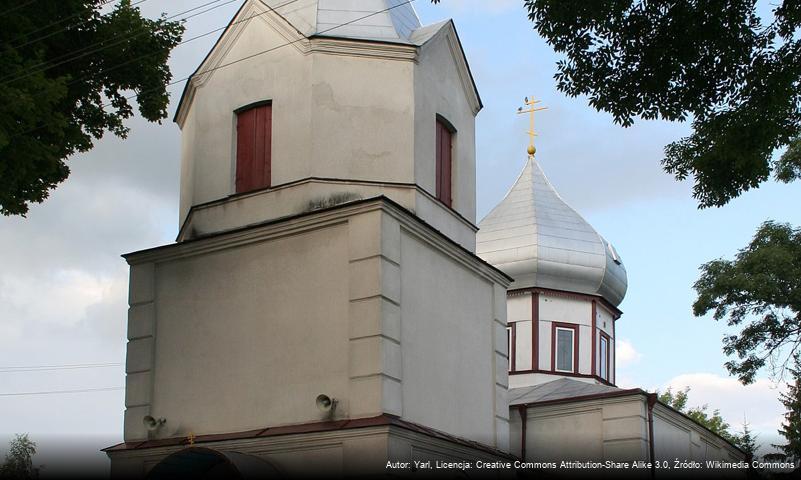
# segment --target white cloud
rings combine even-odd
[[[616,361],[618,367],[625,367],[637,363],[641,359],[642,355],[639,351],[638,352],[630,341],[626,339],[617,339],[615,343],[615,352],[617,356]]]
[[[669,387],[675,391],[690,387],[688,406],[692,407],[708,405],[710,411],[719,410],[721,415],[731,426],[733,431],[737,432],[741,429],[743,421],[746,419],[752,430],[760,434],[759,442],[765,447],[777,441],[777,431],[782,420],[784,409],[779,400],[781,388],[767,379],[758,379],[753,384],[745,386],[734,378],[721,376],[710,373],[689,373],[676,376],[660,386],[659,390],[663,391]]]

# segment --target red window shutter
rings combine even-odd
[[[436,125],[436,197],[450,208],[452,204],[452,132],[441,120],[437,120]]]
[[[271,105],[267,104],[241,111],[237,115],[236,192],[245,192],[270,186],[271,180]]]

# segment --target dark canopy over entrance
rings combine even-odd
[[[258,457],[237,452],[226,452],[200,447],[190,447],[167,456],[152,469],[147,476],[148,480],[170,479],[187,477],[203,479],[231,478],[236,479],[271,478],[280,478],[284,476],[270,463]]]

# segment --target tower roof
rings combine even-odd
[[[302,34],[307,37],[318,35],[413,44],[412,33],[421,27],[420,19],[409,1],[398,0],[297,0],[288,4],[288,0],[260,0],[280,14]]]
[[[480,222],[477,237],[477,255],[515,279],[510,289],[539,287],[601,296],[616,307],[623,300],[627,287],[626,271],[615,249],[602,237],[576,211],[566,204],[548,180],[536,160],[531,155],[518,178],[503,200]]]

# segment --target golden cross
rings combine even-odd
[[[192,446],[194,445],[196,436],[195,435],[193,432],[190,432],[187,438],[188,442],[189,445]]]
[[[521,114],[528,113],[530,121],[530,129],[526,132],[529,136],[529,144],[527,151],[530,157],[533,157],[536,151],[534,144],[534,137],[537,135],[534,129],[534,116],[535,112],[546,110],[548,107],[541,106],[537,108],[537,105],[541,103],[541,100],[535,100],[533,96],[532,96],[531,100],[528,96],[524,99],[524,103],[528,108],[519,107],[516,113]]]

